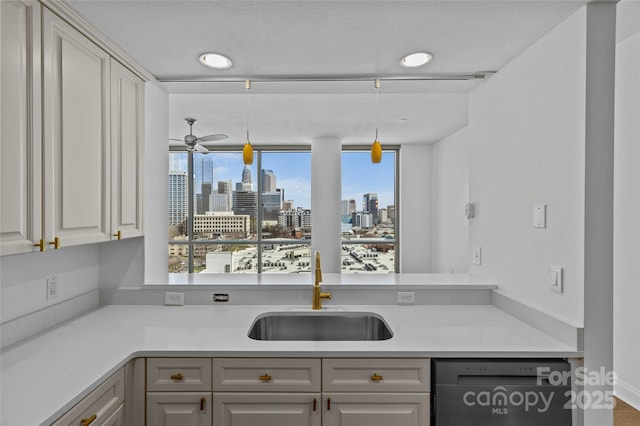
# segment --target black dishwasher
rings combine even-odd
[[[432,363],[432,391],[431,412],[432,426],[572,426],[572,412],[569,408],[571,385],[571,367],[567,361],[556,359],[433,359]]]

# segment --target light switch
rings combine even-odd
[[[546,204],[538,204],[534,205],[533,224],[534,228],[546,228]]]
[[[481,265],[481,247],[473,247],[472,252],[472,256],[473,264],[477,265]]]
[[[551,290],[556,292],[563,293],[563,268],[559,266],[553,265],[549,265],[549,286]]]

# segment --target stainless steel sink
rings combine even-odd
[[[250,328],[248,335],[251,339],[258,340],[281,341],[377,341],[389,339],[394,335],[383,318],[373,313],[343,312],[274,312],[258,316]]]

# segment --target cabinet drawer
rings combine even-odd
[[[323,391],[346,392],[428,392],[430,384],[429,363],[427,359],[323,359],[323,378]]]
[[[124,369],[122,368],[117,372],[106,380],[98,387],[53,424],[53,426],[71,425],[75,426],[81,424],[82,419],[89,419],[95,415],[94,424],[99,425],[109,418],[124,403],[124,387],[125,383],[124,374]]]
[[[321,364],[319,359],[249,359],[215,358],[213,362],[213,381],[216,391],[226,392],[243,391],[258,392],[262,391],[301,392],[319,392],[321,387]]]
[[[147,358],[147,391],[211,391],[211,358]]]

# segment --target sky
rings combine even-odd
[[[394,204],[395,152],[384,151],[382,162],[378,164],[371,164],[370,153],[366,152],[344,152],[342,166],[342,192],[341,199],[354,199],[358,210],[362,209],[362,198],[364,193],[377,193],[380,209]],[[273,170],[278,188],[284,188],[284,200],[294,200],[294,207],[311,208],[311,152],[262,152],[262,168]],[[217,182],[221,180],[232,180],[235,190],[235,183],[241,181],[244,166],[241,152],[212,152],[205,155],[197,153],[193,155],[196,180],[195,191],[199,194],[203,177],[205,182],[213,182],[213,190],[217,190]],[[170,153],[169,169],[187,170],[187,153]],[[252,177],[253,189],[257,191],[257,155],[254,155],[254,163],[250,166]]]

